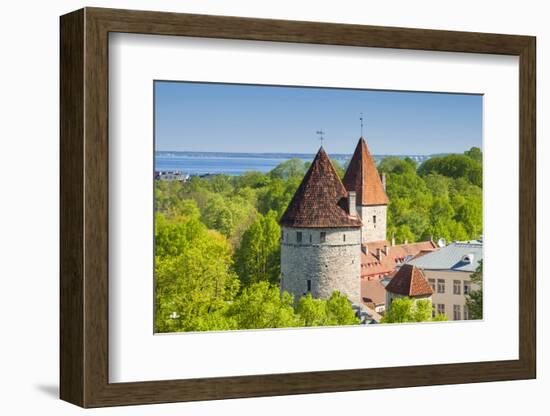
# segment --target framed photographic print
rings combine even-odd
[[[535,37],[90,8],[88,8],[61,17],[61,399],[86,407],[154,403],[522,379],[536,377],[535,288],[535,105]]]

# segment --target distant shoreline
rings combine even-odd
[[[316,155],[313,153],[293,153],[271,152],[219,152],[197,151],[180,151],[160,150],[155,152],[155,157],[198,157],[196,158],[204,157],[213,158],[211,157],[234,158],[253,158],[276,159],[289,159],[293,158],[306,159],[312,159]],[[430,158],[438,156],[444,156],[453,153],[439,153],[435,154],[373,154],[373,158],[380,159],[387,157],[394,157],[403,158],[407,157],[416,158]],[[332,153],[331,157],[335,159],[346,159],[351,157],[351,154]]]

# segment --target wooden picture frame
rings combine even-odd
[[[536,199],[535,86],[536,42],[534,37],[526,36],[459,32],[338,24],[91,8],[86,8],[62,16],[60,21],[61,43],[60,139],[61,143],[60,252],[60,395],[62,399],[83,407],[92,407],[329,392],[536,378]],[[108,36],[110,32],[286,42],[509,55],[519,56],[520,179],[519,268],[519,359],[515,360],[298,373],[123,383],[108,383],[108,173]]]

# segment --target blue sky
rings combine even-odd
[[[330,153],[352,153],[361,132],[359,117],[363,111],[365,121],[364,134],[372,154],[420,154],[462,152],[473,146],[482,147],[482,96],[477,95],[315,88],[155,81],[155,150],[242,152],[315,153],[320,145],[316,130],[325,130],[324,148]]]

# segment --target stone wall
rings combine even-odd
[[[297,298],[310,293],[316,298],[329,298],[333,291],[337,290],[344,294],[354,303],[358,303],[360,299],[361,237],[360,228],[298,228],[282,227],[281,254],[281,289],[292,294]],[[321,232],[326,234],[325,241],[321,242]],[[301,233],[301,243],[298,239],[298,233]],[[308,279],[311,283],[308,289]]]
[[[387,205],[375,205],[373,206],[357,206],[358,212],[361,218],[363,224],[362,231],[362,237],[363,243],[371,242],[375,241],[386,240],[386,226],[387,222],[386,218],[387,214]],[[376,217],[376,221],[374,221],[374,217]]]

